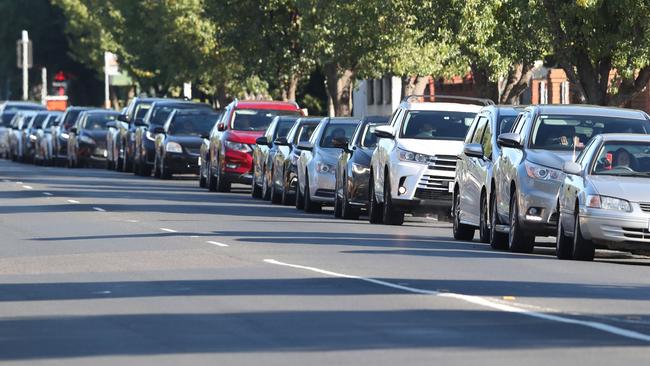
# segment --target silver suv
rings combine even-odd
[[[565,175],[561,170],[564,162],[575,160],[576,156],[593,137],[602,133],[641,133],[646,134],[650,132],[650,118],[644,112],[636,110],[578,105],[540,105],[527,107],[523,113],[519,115],[511,132],[500,135],[497,140],[502,152],[494,163],[494,196],[489,199],[494,205],[491,212],[495,212],[491,228],[495,239],[493,247],[519,252],[532,252],[536,236],[555,236],[558,215],[557,206],[560,184],[564,181]]]
[[[475,229],[479,230],[480,240],[485,243],[490,242],[490,234],[488,202],[488,197],[492,197],[494,162],[500,154],[500,148],[497,144],[497,138],[501,133],[510,131],[518,114],[524,109],[510,106],[487,106],[480,111],[470,127],[466,136],[464,148],[459,157],[457,165],[453,194],[454,196],[452,213],[454,218],[453,233],[456,240],[473,240]]]

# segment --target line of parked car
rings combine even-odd
[[[64,163],[70,168],[100,163],[111,169],[169,180],[174,174],[197,174],[199,186],[214,191],[229,192],[233,183],[251,184],[251,196],[309,212],[320,212],[323,206],[333,206],[336,218],[356,219],[365,214],[371,224],[402,225],[405,215],[430,216],[452,221],[454,239],[471,241],[478,230],[479,241],[491,244],[493,249],[532,253],[536,237],[555,236],[558,259],[593,260],[596,247],[647,254],[650,243],[650,193],[642,188],[650,182],[650,118],[645,112],[629,109],[575,105],[502,106],[483,99],[438,95],[434,96],[407,96],[390,117],[368,116],[361,119],[306,116],[296,103],[265,101],[234,101],[219,112],[208,105],[181,100],[154,98],[136,98],[121,112],[70,106],[64,113],[46,111],[34,104],[7,102],[0,107],[0,152],[14,160],[44,164]]]

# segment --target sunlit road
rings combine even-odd
[[[243,185],[230,194],[215,194],[198,188],[195,178],[164,181],[101,170],[76,170],[27,166],[1,160],[0,169],[0,362],[35,364],[197,365],[202,364],[298,365],[525,364],[647,364],[650,357],[650,260],[613,253],[600,253],[595,263],[556,261],[551,248],[540,248],[532,256],[493,251],[484,244],[453,242],[449,225],[426,220],[412,220],[400,227],[374,226],[364,222],[334,220],[329,211],[316,216],[253,199]]]

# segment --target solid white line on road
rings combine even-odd
[[[29,190],[30,190],[34,188],[28,185],[23,185],[22,187]]]
[[[206,243],[214,245],[221,247],[227,247],[230,245],[214,241],[207,241]]]
[[[42,192],[43,195],[48,196],[53,196],[53,194],[48,192]]]
[[[106,210],[99,207],[93,207],[93,210],[100,212],[106,212]]]
[[[75,204],[79,204],[80,202],[76,200],[68,199],[67,202]]]
[[[272,259],[265,259],[264,262],[277,265],[310,271],[329,276],[336,277],[354,279],[417,294],[421,294],[452,298],[460,300],[477,305],[505,312],[515,313],[527,316],[556,322],[583,326],[616,335],[646,342],[650,342],[650,335],[645,334],[599,322],[575,319],[557,315],[537,312],[514,306],[497,302],[483,297],[471,295],[467,295],[414,288],[371,278],[345,274],[329,271],[312,267],[282,262]]]
[[[176,233],[177,231],[172,229],[164,228],[160,228],[160,230],[171,233]]]

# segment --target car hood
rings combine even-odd
[[[201,144],[203,143],[203,139],[199,136],[168,136],[167,142],[174,142],[178,143],[184,147],[191,148],[200,148]]]
[[[373,148],[360,148],[358,147],[353,153],[351,159],[353,161],[356,163],[360,164],[369,165],[372,157],[372,155],[375,149]]]
[[[634,177],[625,177],[605,175],[596,175],[594,176],[588,176],[590,181],[597,193],[601,195],[624,199],[635,202],[650,202],[650,191],[648,187],[650,183],[650,178]]]
[[[320,161],[331,164],[336,164],[340,155],[341,151],[341,149],[335,148],[320,148],[317,152],[315,159],[319,161]]]
[[[530,149],[526,151],[526,160],[543,166],[560,170],[565,162],[574,160],[574,156],[572,151],[554,151],[534,149]],[[576,152],[576,155],[580,152]]]
[[[452,155],[457,156],[461,153],[463,146],[463,141],[449,140],[412,139],[403,139],[398,142],[398,147],[404,150],[427,155]]]
[[[256,144],[256,139],[264,135],[264,131],[244,131],[230,130],[226,132],[226,139],[230,141],[243,143],[248,144]]]

